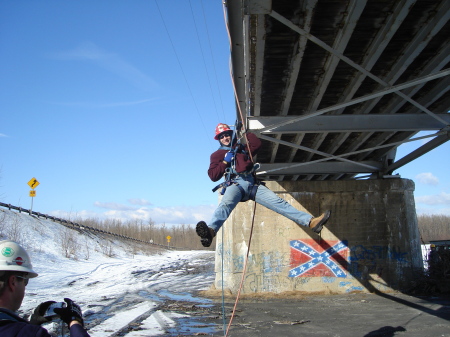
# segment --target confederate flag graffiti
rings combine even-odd
[[[349,251],[346,241],[326,241],[322,240],[318,242],[312,239],[305,239],[303,240],[294,240],[290,241],[291,253],[291,269],[289,273],[289,277],[343,277],[347,277],[346,270],[347,271]]]

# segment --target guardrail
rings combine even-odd
[[[93,227],[83,225],[67,220],[55,217],[45,214],[9,204],[4,203],[0,202],[0,206],[7,208],[10,210],[16,210],[22,213],[22,212],[27,213],[31,216],[33,215],[54,221],[60,223],[60,224],[73,229],[84,230],[92,232],[100,233],[109,235],[123,239],[131,240],[137,242],[143,243],[168,249],[183,249],[178,247],[172,247],[164,245],[153,243],[146,241],[118,234],[112,232],[106,231]]]

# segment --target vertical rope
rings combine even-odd
[[[230,74],[231,80],[233,84],[233,89],[236,102],[241,120],[244,126],[244,120],[237,93],[235,84],[234,79],[231,72],[231,68],[230,70]],[[244,136],[248,152],[251,160],[254,165],[254,161],[253,156],[250,149],[249,143],[247,137],[246,132],[244,132]]]
[[[221,266],[221,274],[222,278],[221,282],[222,290],[222,309],[223,327],[224,333],[225,335],[226,327],[226,319],[225,306],[224,287],[224,231],[222,227],[222,247],[221,252],[222,256],[221,261],[222,265]]]
[[[225,337],[228,336],[229,330],[231,326],[236,310],[242,288],[245,276],[251,244],[252,235],[253,233],[254,223],[256,208],[256,203],[254,200],[254,207],[252,216],[252,220],[250,232],[248,247],[245,260],[240,284],[235,302],[228,326],[225,333]],[[232,72],[232,67],[230,61],[230,75],[235,98],[241,120],[244,126],[245,121],[243,115],[239,102],[237,91]],[[232,44],[231,37],[228,24],[226,17],[226,3],[224,0],[223,5],[224,20],[229,39],[230,45],[230,50],[231,52]],[[252,162],[254,165],[254,160],[252,155],[247,137],[246,132],[244,132],[244,136],[249,155]],[[222,265],[222,274],[223,272],[223,263]],[[235,133],[237,131],[235,127]],[[223,283],[223,276],[222,281]]]
[[[241,120],[244,125],[244,120],[241,108],[239,102],[238,95],[236,90],[236,86],[234,80],[232,70],[232,65],[230,60],[230,76],[232,83],[232,85],[236,102]],[[227,19],[226,3],[227,2],[223,1],[223,10],[225,26],[226,28],[229,40],[230,48],[230,54],[232,49],[232,45],[231,36]],[[249,154],[252,162],[254,163],[253,157],[250,150],[248,140],[245,132],[244,131],[244,135]]]
[[[248,260],[251,244],[252,235],[254,226],[254,221],[256,209],[256,203],[254,200],[254,206],[252,218],[252,222],[251,227],[249,240],[248,247],[245,260],[244,261],[244,265],[240,284],[235,302],[232,313],[226,332],[225,337],[228,336],[228,333],[232,323],[236,310],[239,299],[243,284],[247,267]]]

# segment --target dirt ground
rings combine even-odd
[[[307,296],[288,294],[272,297],[268,293],[264,296],[241,296],[227,336],[259,336],[287,336],[367,336],[450,337],[450,297],[414,297],[399,293],[387,294],[361,294],[329,295],[321,295]],[[214,327],[214,332],[198,332],[190,335],[224,336],[235,302],[235,298],[225,296],[225,306],[221,305],[223,300],[214,293],[203,292],[197,295],[213,298],[213,305],[208,308],[197,311],[197,316],[207,327]],[[224,323],[222,312],[224,308],[226,318]]]

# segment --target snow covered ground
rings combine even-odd
[[[148,255],[137,251],[132,244],[107,237],[74,231],[51,221],[0,208],[0,231],[3,235],[2,240],[6,237],[20,243],[30,254],[34,270],[38,273],[38,277],[30,280],[20,313],[27,316],[39,303],[49,300],[60,302],[66,297],[73,299],[82,307],[87,328],[92,337],[120,336],[134,337],[139,336],[177,335],[184,331],[201,334],[214,332],[214,327],[202,324],[195,324],[196,319],[193,308],[200,310],[211,305],[209,300],[192,296],[196,291],[208,289],[213,282],[213,265],[214,253],[209,251],[170,251],[158,248]],[[54,336],[62,336],[62,324],[58,320],[45,326]]]

